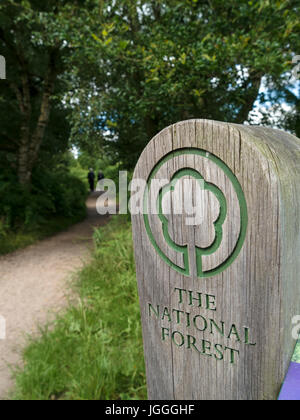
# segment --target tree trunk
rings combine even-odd
[[[19,144],[18,155],[18,175],[19,183],[24,186],[31,184],[31,172],[29,169],[29,152],[30,130],[30,121],[23,120],[21,128],[21,139]]]
[[[29,166],[29,157],[27,144],[21,144],[19,148],[18,155],[18,175],[19,183],[25,187],[30,186],[31,182],[31,172],[32,172]]]
[[[22,76],[22,89],[19,89],[17,85],[12,84],[13,89],[15,92],[18,101],[21,114],[22,118],[20,133],[20,139],[18,153],[18,175],[19,183],[24,186],[30,184],[31,180],[31,173],[28,167],[29,153],[29,149],[28,147],[30,139],[30,127],[32,112],[30,93],[29,78],[27,73],[24,68]]]
[[[40,107],[39,117],[33,134],[30,129],[31,121],[31,107],[29,90],[28,85],[28,80],[23,80],[23,93],[20,104],[21,113],[23,117],[23,121],[21,127],[21,138],[18,153],[18,175],[19,183],[25,187],[30,188],[32,175],[32,171],[37,160],[41,146],[49,120],[51,105],[51,96],[53,93],[56,79],[55,64],[55,51],[50,56],[48,70],[45,80],[45,84]]]
[[[50,112],[51,108],[51,96],[54,90],[56,75],[54,71],[52,66],[50,65],[49,71],[45,82],[45,86],[40,109],[40,113],[36,128],[32,136],[29,148],[29,161],[31,170],[36,162],[45,133],[45,131],[49,121]]]

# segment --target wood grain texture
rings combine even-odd
[[[177,173],[188,168],[201,174],[209,188],[202,193],[207,209],[201,226],[186,226],[184,217],[172,213],[167,216],[169,236],[180,246],[188,244],[189,275],[180,272],[184,266],[184,255],[168,245],[161,218],[156,214],[148,216],[151,240],[142,214],[132,216],[133,231],[140,302],[149,399],[242,400],[276,399],[288,367],[295,345],[292,335],[292,317],[300,313],[300,167],[300,140],[293,136],[277,130],[223,123],[205,120],[189,120],[167,127],[152,140],[141,155],[134,174],[135,179],[163,178],[170,182]],[[245,198],[247,210],[247,228],[241,249],[229,266],[208,277],[199,276],[195,246],[202,248],[210,246],[215,238],[214,221],[220,212],[222,200],[216,199],[218,190],[222,191],[227,203],[226,217],[222,226],[223,238],[217,250],[200,258],[204,274],[222,266],[234,252],[241,230],[241,221],[244,217],[240,205],[238,190],[234,187],[230,173],[236,178]],[[198,191],[194,185],[190,191],[191,200],[196,203]],[[147,197],[148,205],[158,200],[158,190],[155,197]],[[202,307],[198,307],[197,292],[201,293]],[[179,198],[170,199],[173,208]],[[186,179],[192,179],[193,175],[186,175]],[[157,246],[164,258],[158,252],[153,243]],[[193,153],[199,149],[202,154]]]

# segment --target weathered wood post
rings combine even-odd
[[[300,140],[284,132],[260,127],[243,126],[204,120],[191,120],[178,123],[163,130],[148,145],[142,154],[135,170],[134,181],[143,180],[147,182],[138,214],[132,214],[135,253],[140,301],[149,399],[240,400],[276,399],[288,368],[295,344],[291,333],[293,316],[300,314]],[[132,194],[132,206],[138,192]]]

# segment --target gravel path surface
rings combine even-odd
[[[54,315],[67,304],[68,283],[73,273],[83,266],[90,258],[92,247],[92,236],[94,228],[107,223],[109,217],[97,215],[95,207],[97,196],[96,193],[89,197],[87,202],[88,216],[85,221],[73,226],[68,230],[48,239],[39,242],[25,249],[0,258],[0,318],[4,317],[6,321],[6,339],[2,340],[0,335],[0,400],[6,399],[13,385],[9,365],[15,365],[21,361],[20,355],[26,334],[37,332],[37,324],[42,324],[52,319]]]

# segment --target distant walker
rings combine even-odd
[[[95,174],[92,168],[90,168],[88,175],[88,179],[91,193],[92,192],[94,192],[95,188]]]

